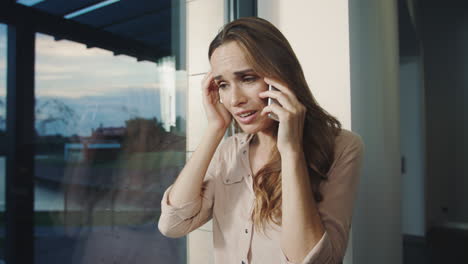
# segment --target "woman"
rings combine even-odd
[[[260,263],[341,263],[346,250],[363,151],[363,145],[359,136],[341,128],[340,122],[329,114],[316,103],[305,80],[301,67],[287,40],[271,23],[259,18],[241,18],[224,26],[209,46],[209,56],[211,69],[202,82],[203,102],[208,121],[206,132],[198,147],[174,183],[165,192],[162,201],[162,211],[158,226],[162,234],[171,237],[181,237],[202,225],[212,218],[215,255],[215,263],[255,264]],[[220,142],[232,119],[243,131]],[[274,99],[278,102],[267,106],[268,98]],[[268,85],[274,86],[279,91],[268,91]],[[275,122],[270,114],[276,115],[279,120]]]

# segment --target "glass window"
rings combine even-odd
[[[43,263],[128,263],[149,263],[162,261],[166,263],[186,263],[185,238],[169,239],[162,236],[157,229],[162,193],[174,180],[184,165],[186,152],[185,127],[185,91],[187,84],[186,72],[176,70],[174,57],[165,57],[156,62],[140,61],[124,55],[115,56],[112,52],[65,40],[56,41],[52,36],[36,34],[36,98],[35,121],[36,136],[35,173],[35,209],[36,263]]]
[[[0,24],[0,133],[5,133],[6,123],[6,72],[7,64],[6,60],[7,44],[7,26],[4,24]]]
[[[6,32],[7,26],[4,24],[0,24],[0,133],[2,137],[5,133],[6,123],[6,51],[7,41]],[[5,157],[1,156],[0,159],[0,263],[3,263],[5,254],[4,250],[5,244],[5,208],[6,210],[5,203],[6,198],[5,187],[5,179],[6,181],[5,173],[6,169],[5,162]]]
[[[22,4],[28,6],[32,6],[41,2],[45,0],[18,0],[17,2],[18,4]]]

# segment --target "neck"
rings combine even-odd
[[[275,144],[276,143],[276,139],[274,134],[273,131],[261,131],[256,134],[251,143],[253,146],[259,149],[266,150],[271,150]]]

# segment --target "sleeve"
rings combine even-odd
[[[198,199],[189,202],[178,207],[168,204],[168,197],[173,185],[170,185],[165,191],[161,203],[161,214],[158,223],[158,230],[165,236],[175,238],[184,236],[206,223],[212,218],[212,214],[214,199],[214,181],[217,174],[217,169],[220,159],[219,148],[218,148],[211,161],[204,179],[202,186],[202,191],[201,195]]]
[[[360,137],[356,134],[341,153],[337,153],[335,160],[328,174],[329,180],[323,183],[322,193],[324,198],[317,206],[325,231],[318,243],[313,247],[300,264],[334,264],[342,262],[346,251],[351,223],[354,202],[356,197],[361,171],[364,150],[364,146]],[[282,251],[283,259],[283,263],[288,264],[297,264],[289,261]]]

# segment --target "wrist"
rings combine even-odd
[[[304,154],[302,146],[289,146],[291,147],[284,148],[281,150],[279,150],[282,158],[293,158],[295,159],[300,158],[304,156]]]
[[[227,129],[227,127],[222,127],[212,126],[208,125],[206,129],[206,134],[210,137],[218,139],[218,138],[220,139],[225,136],[224,135]]]

